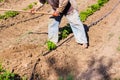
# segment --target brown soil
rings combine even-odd
[[[3,64],[4,68],[22,76],[27,76],[28,80],[30,80],[29,79],[35,65],[35,72],[34,71],[35,76],[34,77],[39,79],[33,79],[36,80],[58,80],[58,78],[62,77],[66,80],[66,78],[70,75],[74,76],[74,80],[110,80],[116,78],[120,79],[120,51],[118,50],[118,46],[120,46],[120,26],[119,28],[120,22],[120,5],[118,5],[113,12],[95,25],[89,28],[89,31],[87,32],[89,40],[89,45],[88,49],[82,49],[81,46],[76,43],[73,37],[68,40],[63,44],[61,45],[56,49],[43,56],[47,51],[46,47],[47,35],[47,27],[49,16],[50,15],[43,15],[37,14],[33,15],[25,13],[21,13],[15,17],[14,18],[10,18],[6,20],[0,20],[0,60]],[[96,13],[92,15],[83,23],[88,26],[91,23],[97,20],[103,16],[111,10],[119,1],[117,0],[110,0],[109,2],[102,7],[99,11],[95,12]],[[13,1],[7,0],[7,2],[6,2],[1,5],[0,6],[1,8],[22,9],[32,2],[35,2],[35,0],[11,0]],[[81,11],[85,9],[90,5],[96,3],[97,0],[77,0],[79,6],[79,11]],[[49,5],[45,5],[40,11],[51,12],[51,9]],[[67,21],[64,17],[59,27],[64,27],[67,23]],[[58,44],[63,43],[61,42],[65,40],[61,40]],[[36,63],[36,67],[35,64],[38,59],[40,60]],[[67,37],[69,37],[73,34],[71,34]]]

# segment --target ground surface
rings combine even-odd
[[[61,77],[61,76],[65,78],[71,75],[74,77],[74,80],[108,80],[116,78],[120,78],[120,50],[117,48],[120,48],[120,5],[118,5],[113,12],[101,21],[95,25],[89,28],[89,31],[87,32],[89,40],[89,45],[88,49],[82,49],[81,46],[76,43],[73,37],[60,46],[55,50],[43,56],[41,55],[47,52],[45,44],[47,40],[47,27],[49,16],[50,15],[39,15],[37,14],[33,15],[25,13],[21,13],[15,17],[14,18],[10,18],[6,20],[1,20],[0,23],[0,59],[2,62],[4,67],[9,70],[13,71],[21,76],[26,76],[30,78],[34,66],[37,59],[41,59],[40,60],[37,65],[36,65],[34,74],[36,74],[37,78],[41,78],[37,80],[56,80]],[[84,24],[88,26],[91,23],[97,20],[101,17],[103,16],[111,10],[119,1],[120,0],[111,0],[106,4],[98,11],[87,19],[84,23]],[[3,3],[0,4],[1,8],[22,9],[24,8],[32,2],[35,2],[35,0],[7,0],[7,2]],[[79,11],[86,9],[86,7],[92,4],[96,3],[97,0],[77,0],[79,7]],[[50,12],[51,8],[47,5],[40,10],[41,11]],[[60,27],[64,27],[67,23],[66,19],[64,17],[61,23]],[[61,40],[58,44],[63,43],[61,42],[65,40]],[[71,36],[72,34],[68,35]]]

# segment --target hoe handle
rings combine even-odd
[[[0,11],[15,11],[25,13],[32,13],[29,11],[18,10],[8,9],[0,9]],[[36,12],[33,14],[42,14],[49,15],[53,15],[51,13],[43,12]]]

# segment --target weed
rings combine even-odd
[[[56,44],[51,41],[47,41],[47,46],[49,51],[54,50],[56,48]]]

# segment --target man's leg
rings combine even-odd
[[[58,41],[58,35],[59,27],[58,29],[62,16],[57,16],[59,17],[51,18],[50,17],[48,28],[48,40],[54,42],[56,45]]]
[[[88,44],[87,39],[87,37],[86,36],[84,27],[81,21],[80,22],[80,18],[78,13],[75,9],[71,14],[66,15],[67,18],[69,22],[72,29],[73,33],[75,37],[76,42],[81,44],[86,45],[87,48],[87,42]]]

